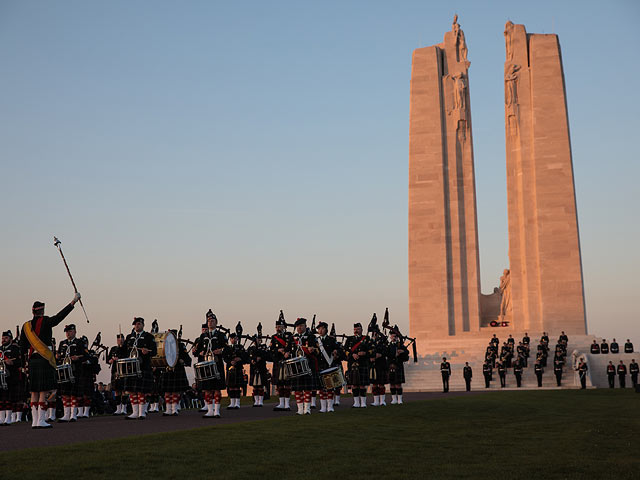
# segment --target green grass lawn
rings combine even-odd
[[[292,416],[268,420],[216,426],[186,431],[93,442],[80,445],[24,450],[0,454],[4,478],[34,478],[45,475],[49,478],[175,478],[196,479],[257,478],[261,479],[302,478],[401,478],[521,478],[525,479],[558,478],[640,478],[640,396],[631,390],[600,390],[530,391],[513,391],[408,403],[403,405],[353,410],[344,406],[333,415]]]

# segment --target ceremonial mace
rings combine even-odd
[[[78,290],[75,283],[71,273],[64,255],[61,248],[61,242],[58,238],[54,236],[54,246],[56,246],[62,258],[68,274],[76,294]],[[87,323],[90,323],[84,306],[82,300],[83,299],[78,299],[84,313]]]

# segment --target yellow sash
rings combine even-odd
[[[55,358],[53,353],[40,339],[33,330],[31,325],[31,321],[27,321],[23,326],[23,330],[27,338],[31,345],[42,357],[46,359],[53,368],[56,368],[56,363]]]

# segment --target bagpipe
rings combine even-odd
[[[407,348],[412,347],[412,351],[414,363],[418,362],[416,338],[403,335],[400,330],[397,324],[392,327],[390,327],[389,315],[388,306],[385,310],[382,326],[385,335],[388,335],[388,333],[395,332],[395,333],[401,342],[402,346]],[[373,329],[371,328],[377,329],[377,318],[375,312],[369,326],[369,330]],[[405,345],[406,341],[410,342]]]

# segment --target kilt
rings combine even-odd
[[[117,370],[112,370],[111,377],[111,390],[115,392],[117,391],[120,392],[124,390],[124,379],[117,376]]]
[[[128,392],[141,393],[151,393],[154,388],[154,380],[153,373],[150,369],[148,370],[142,370],[142,376],[140,377],[136,376],[124,378],[124,390]]]
[[[283,362],[273,361],[272,378],[272,383],[278,387],[290,387],[291,383],[290,380],[285,379],[284,372]]]
[[[223,362],[217,358],[216,363],[220,377],[219,379],[213,378],[215,379],[197,381],[197,386],[200,390],[205,391],[214,391],[218,390],[221,391],[226,390],[226,386],[225,371]]]
[[[321,389],[321,386],[317,371],[312,369],[311,374],[304,375],[299,377],[291,378],[291,387],[293,391],[315,391]]]
[[[78,391],[78,396],[86,396],[91,397],[94,392],[94,379],[93,368],[91,365],[83,364],[80,369],[79,377],[76,377],[76,383]]]
[[[56,370],[50,365],[48,361],[39,355],[33,355],[29,362],[29,392],[42,392],[55,390],[57,388],[56,377]]]
[[[266,368],[264,369],[258,369],[251,366],[250,370],[249,383],[250,386],[262,387],[267,384],[267,372]]]
[[[393,385],[405,383],[405,375],[403,362],[398,364],[394,364],[390,365],[389,369],[388,378],[390,384]]]
[[[236,366],[229,366],[227,369],[227,388],[241,388],[244,384],[244,380],[243,376],[244,374],[243,369]]]
[[[383,385],[389,383],[388,372],[387,366],[384,364],[379,364],[370,364],[371,366],[369,371],[370,383],[374,385]]]
[[[168,393],[177,393],[186,391],[189,387],[184,365],[180,365],[173,369],[166,369],[162,375],[161,384],[161,391]]]
[[[13,374],[6,378],[7,386],[8,388],[5,390],[0,388],[0,401],[3,402],[15,403],[20,402],[23,396],[20,379],[17,373],[11,372]]]
[[[79,387],[79,381],[78,372],[74,370],[74,381],[72,382],[58,383],[58,394],[64,396],[81,396],[82,394]]]
[[[370,384],[369,375],[369,366],[368,361],[366,364],[360,365],[354,363],[350,367],[348,371],[346,380],[349,386],[355,386],[359,387],[363,386],[367,386]]]

